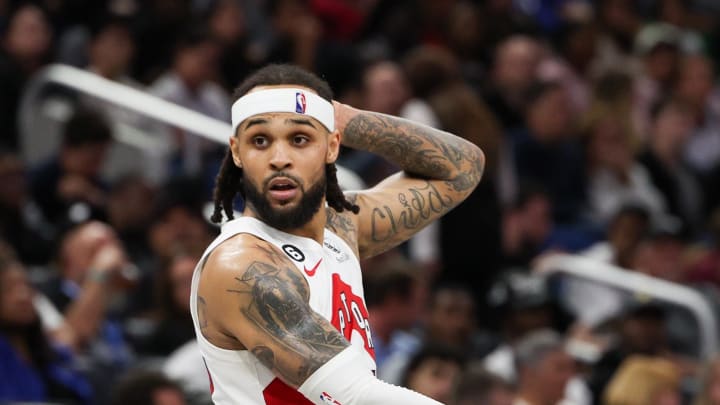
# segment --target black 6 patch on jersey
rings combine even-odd
[[[305,260],[305,256],[302,252],[301,250],[294,246],[289,244],[286,244],[281,247],[288,257],[295,261],[299,262],[303,262]]]

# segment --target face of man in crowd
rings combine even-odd
[[[250,117],[241,124],[235,137],[231,138],[231,148],[235,164],[243,170],[243,190],[248,207],[257,217],[273,227],[283,230],[297,229],[308,223],[320,209],[324,201],[326,186],[326,164],[334,162],[339,148],[339,136],[328,136],[327,129],[315,119],[308,116],[291,113],[263,113]],[[257,89],[262,89],[288,86],[262,86]]]
[[[429,397],[447,404],[452,398],[453,389],[457,384],[462,372],[460,365],[453,361],[439,358],[429,358],[422,363],[412,374],[408,380],[408,387]]]
[[[22,328],[34,322],[37,316],[33,304],[34,291],[24,272],[23,268],[14,265],[0,272],[0,325],[12,328]]]

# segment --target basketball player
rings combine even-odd
[[[270,65],[249,76],[236,91],[237,98],[231,109],[234,134],[216,182],[214,222],[222,221],[223,211],[230,220],[223,225],[221,234],[209,247],[195,270],[192,286],[191,307],[197,338],[209,375],[213,401],[217,404],[321,404],[325,405],[382,404],[438,404],[432,399],[376,379],[373,344],[362,288],[359,259],[373,256],[397,245],[460,203],[480,181],[485,159],[478,147],[453,135],[395,117],[359,110],[333,101],[328,83],[299,68],[287,65]],[[375,153],[398,164],[403,170],[369,190],[343,194],[337,183],[334,164],[341,144]],[[233,219],[233,199],[238,193],[246,203],[242,217]]]

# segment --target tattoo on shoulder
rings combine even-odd
[[[307,282],[296,270],[274,262],[270,259],[272,263],[257,261],[253,262],[240,277],[235,277],[236,285],[226,291],[249,296],[249,304],[241,306],[240,311],[245,318],[268,336],[271,340],[262,345],[250,347],[251,352],[265,365],[289,383],[299,386],[321,366],[349,344],[329,323],[313,311],[308,304],[309,296],[309,288]],[[281,360],[291,356],[292,361]]]
[[[355,246],[357,241],[357,228],[347,212],[339,213],[332,208],[329,207],[326,209],[327,217],[326,227],[343,239],[351,246]],[[353,195],[352,203],[355,203],[355,199]]]
[[[198,296],[196,301],[198,318],[198,322],[202,331],[206,328],[208,324],[207,319],[207,312],[206,301],[202,296]]]

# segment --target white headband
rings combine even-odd
[[[334,107],[331,103],[311,91],[297,88],[273,88],[249,93],[238,99],[231,107],[231,115],[233,134],[244,120],[254,115],[272,112],[288,112],[306,115],[315,118],[330,131],[334,131]]]

